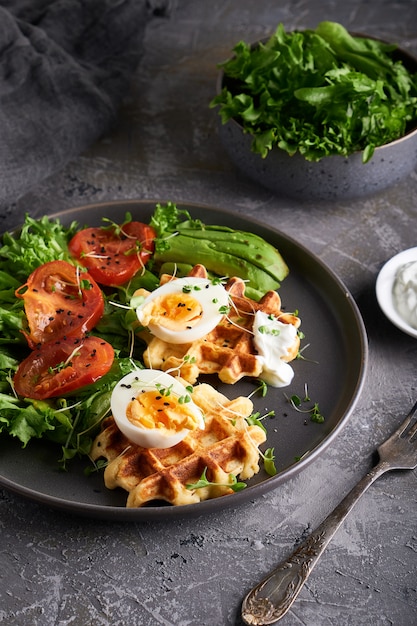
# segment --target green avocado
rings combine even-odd
[[[256,246],[240,241],[233,241],[229,234],[229,240],[200,237],[201,232],[207,235],[214,231],[205,231],[191,230],[189,234],[182,231],[177,235],[169,239],[169,245],[162,252],[155,251],[154,260],[158,267],[167,262],[192,265],[201,264],[205,266],[207,270],[221,277],[227,277],[238,276],[247,282],[246,292],[249,297],[259,300],[266,291],[279,289],[280,281],[287,275],[288,269],[278,252],[274,257],[268,248],[269,244],[260,240],[264,244],[265,249],[257,242]],[[265,255],[266,248],[270,256]]]
[[[288,267],[278,250],[259,236],[249,232],[233,230],[225,227],[217,227],[207,226],[201,230],[181,228],[178,229],[181,237],[188,237],[194,239],[204,240],[207,246],[211,247],[214,253],[225,253],[236,257],[267,272],[275,280],[279,282],[283,280],[289,273]],[[182,241],[186,246],[186,239]]]

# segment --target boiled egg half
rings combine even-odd
[[[141,324],[149,329],[151,333],[160,339],[169,343],[190,343],[200,339],[216,327],[228,310],[229,294],[220,282],[215,283],[208,279],[193,277],[183,277],[169,281],[152,292],[136,310],[138,318]]]
[[[163,371],[150,369],[139,369],[129,373],[119,381],[112,392],[111,401],[111,408],[114,419],[118,427],[125,436],[134,443],[143,447],[152,448],[169,448],[180,442],[191,430],[204,429],[204,419],[202,411],[192,400],[192,388],[186,388],[178,379]]]

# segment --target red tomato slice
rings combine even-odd
[[[119,227],[109,228],[88,228],[78,232],[71,240],[68,245],[71,255],[79,261],[89,272],[98,283],[108,286],[124,284],[132,278],[147,262],[153,253],[156,233],[152,227],[141,222],[131,221]]]
[[[16,292],[16,296],[24,300],[24,306],[30,332],[25,333],[29,345],[32,349],[39,344],[67,337],[81,336],[93,328],[102,316],[104,308],[104,299],[101,289],[88,273],[77,268],[65,261],[52,261],[37,268],[29,277],[26,284],[19,288]]]
[[[75,338],[58,341],[45,344],[34,350],[19,366],[13,380],[15,390],[18,395],[37,400],[42,400],[67,394],[79,388],[93,383],[109,371],[112,365],[114,357],[114,350],[110,344],[99,338],[92,336],[83,339]]]

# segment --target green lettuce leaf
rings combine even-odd
[[[393,54],[395,47],[373,39],[352,36],[342,25],[334,22],[323,22],[314,30],[286,33],[281,23],[268,41],[253,47],[241,41],[234,47],[234,56],[220,65],[224,72],[223,90],[210,103],[210,107],[218,107],[223,124],[233,118],[253,137],[252,150],[264,157],[274,148],[279,147],[292,155],[298,151],[308,160],[315,161],[332,154],[347,156],[363,149],[363,162],[370,160],[376,147],[397,139],[417,125],[417,73],[411,74],[400,61],[395,61]]]
[[[70,260],[67,244],[77,229],[77,225],[75,221],[65,228],[58,219],[52,220],[45,216],[38,220],[26,215],[25,220],[20,232],[16,235],[12,233],[4,233],[2,240],[2,245],[0,249],[0,269],[3,273],[3,281],[8,273],[15,284],[16,281],[21,283],[25,282],[30,273],[43,263],[55,260]]]

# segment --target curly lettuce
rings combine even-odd
[[[107,294],[105,312],[94,332],[112,343],[117,356],[110,372],[88,387],[82,388],[70,396],[42,401],[15,397],[12,380],[21,360],[27,355],[28,349],[23,333],[25,315],[22,300],[15,297],[15,292],[26,280],[28,275],[41,264],[54,260],[70,260],[67,244],[79,226],[74,222],[68,226],[63,226],[59,220],[53,220],[46,217],[36,220],[27,215],[20,231],[3,235],[0,251],[0,434],[7,434],[19,440],[24,447],[33,439],[42,438],[52,441],[61,446],[62,450],[61,464],[65,467],[67,461],[75,456],[88,454],[92,441],[101,421],[109,412],[109,401],[112,389],[119,379],[140,363],[135,357],[130,341],[134,322],[131,311],[125,306],[130,299],[134,290],[140,287],[153,288],[159,283],[157,278],[148,271],[112,294]],[[122,306],[110,306],[110,299],[116,300]]]
[[[314,30],[286,32],[281,23],[269,40],[254,46],[241,41],[234,47],[234,57],[219,65],[224,71],[223,89],[210,103],[210,107],[218,107],[223,124],[233,118],[242,125],[244,132],[253,135],[252,150],[264,157],[274,148],[278,147],[292,155],[299,151],[308,161],[317,161],[325,156],[336,154],[347,156],[356,151],[363,151],[363,162],[369,161],[376,147],[391,142],[417,126],[417,73],[411,73],[393,54],[396,47],[370,38],[352,36],[342,25],[334,22],[323,22]]]

